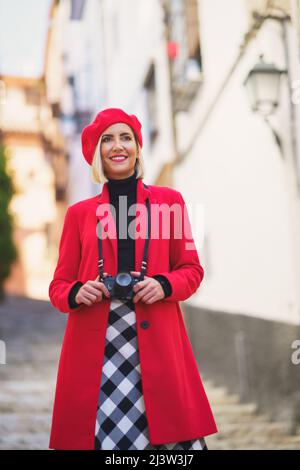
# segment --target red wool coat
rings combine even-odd
[[[149,430],[151,445],[189,440],[216,433],[217,429],[187,333],[179,302],[189,298],[198,289],[203,277],[203,270],[196,250],[185,249],[187,238],[184,229],[182,239],[174,238],[174,216],[170,216],[171,232],[168,238],[160,236],[149,241],[147,276],[162,274],[167,277],[172,287],[172,295],[150,305],[140,301],[135,304],[137,332],[142,382],[142,387]],[[73,285],[78,281],[95,280],[98,274],[98,253],[96,224],[100,218],[95,214],[100,204],[109,203],[108,184],[104,184],[101,194],[79,202],[69,207],[66,214],[60,244],[57,266],[49,288],[49,295],[52,305],[63,313],[69,313],[59,362],[49,448],[84,450],[94,449],[96,415],[104,354],[106,330],[111,299],[105,299],[91,306],[81,305],[73,310],[68,307],[68,295]],[[144,204],[148,196],[151,204],[180,204],[181,210],[186,210],[184,200],[179,192],[170,188],[150,185],[146,187],[140,178],[137,184],[137,203]],[[111,275],[117,275],[117,238],[112,237],[102,240],[104,264],[104,271]],[[135,243],[135,270],[140,271],[145,239],[137,237]],[[147,329],[140,327],[144,319],[150,323]]]

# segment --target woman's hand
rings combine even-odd
[[[134,304],[140,300],[147,304],[151,304],[155,302],[164,298],[165,294],[163,289],[160,283],[155,279],[151,277],[144,276],[144,280],[139,282],[134,286],[133,291],[137,293],[133,298]],[[141,272],[130,271],[133,276],[139,276]]]
[[[82,303],[89,306],[97,302],[101,302],[103,298],[103,293],[106,297],[110,296],[109,292],[103,283],[98,281],[99,274],[94,281],[90,280],[85,283],[79,290],[74,300],[78,303]],[[104,273],[104,278],[109,274]]]

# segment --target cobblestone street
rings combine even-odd
[[[48,302],[31,300],[22,298],[9,297],[0,307],[0,338],[6,342],[6,365],[0,365],[1,388],[0,393],[0,449],[48,449],[49,436],[58,360],[67,316],[55,311]],[[220,433],[206,438],[209,450],[218,449],[230,450],[241,449],[300,449],[300,435],[290,436],[285,433],[285,426],[281,423],[270,422],[267,416],[257,414],[255,404],[239,404],[238,397],[226,394],[226,390],[220,387],[214,387],[212,382],[203,380]]]

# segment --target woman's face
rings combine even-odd
[[[112,179],[122,179],[131,176],[134,172],[135,163],[138,156],[138,149],[132,129],[126,123],[116,123],[107,128],[101,136],[100,147],[100,151],[103,169],[105,176]]]

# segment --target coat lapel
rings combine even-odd
[[[144,185],[143,181],[139,178],[137,185],[137,211],[140,203],[144,206],[143,216],[141,221],[143,226],[139,229],[143,233],[148,233],[144,231],[147,230],[147,210],[145,209],[146,205],[145,202],[148,197],[151,205],[151,192],[148,187]],[[143,258],[144,247],[145,243],[145,237],[141,237],[137,236],[137,231],[136,229],[135,252],[135,270],[140,272]],[[137,225],[136,228],[137,230]]]

